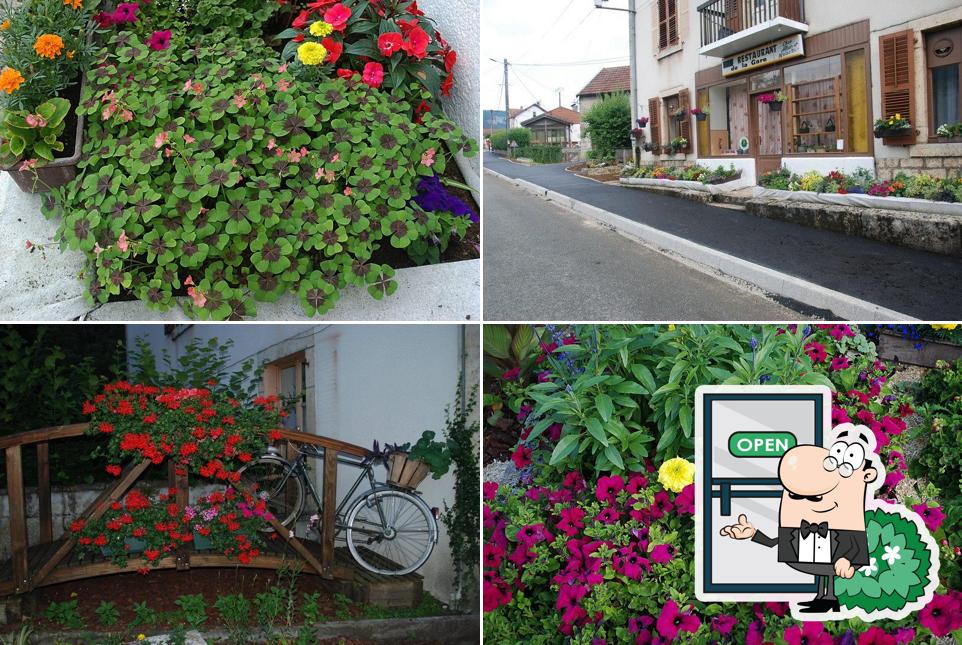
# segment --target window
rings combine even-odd
[[[663,99],[668,118],[668,130],[667,143],[680,136],[680,121],[674,115],[681,105],[678,94]]]
[[[658,40],[660,50],[676,45],[679,41],[678,24],[677,0],[657,0],[658,12],[659,37]]]
[[[962,121],[962,26],[957,26],[952,28],[926,34],[926,63],[929,76],[930,136],[934,136],[939,126],[946,124],[955,124]]]
[[[841,106],[842,81],[841,56],[832,56],[784,68],[784,80],[787,90],[787,110],[791,140],[790,153],[822,153],[838,151],[837,140],[844,141]]]
[[[264,388],[265,395],[277,395],[282,400],[284,409],[288,412],[288,416],[282,420],[283,427],[290,430],[313,433],[314,429],[307,411],[307,405],[308,375],[306,358],[304,352],[299,352],[265,365],[263,374]]]

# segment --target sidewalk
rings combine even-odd
[[[958,296],[962,277],[962,260],[837,233],[759,217],[743,212],[618,186],[605,185],[565,172],[565,164],[524,167],[487,154],[484,161],[487,168],[514,179],[521,179],[628,219],[759,265],[906,315],[928,320],[952,320],[962,318],[962,299]]]

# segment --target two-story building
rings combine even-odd
[[[655,0],[635,13],[637,40],[634,82],[638,90],[638,115],[649,117],[646,151],[639,150],[642,162],[674,165],[699,161],[706,164],[732,163],[758,175],[784,165],[795,171],[869,168],[884,180],[901,170],[943,176],[957,172],[962,164],[962,143],[937,136],[938,127],[962,121],[962,4],[957,0],[927,0],[910,4],[893,0],[851,0],[841,3],[818,0]],[[873,121],[898,114],[911,122],[911,128],[899,137],[875,138]],[[668,145],[675,140],[675,154],[669,154]],[[687,141],[678,152],[679,139]]]

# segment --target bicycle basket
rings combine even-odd
[[[428,465],[419,460],[410,458],[407,452],[392,452],[388,462],[389,475],[386,482],[390,485],[405,489],[413,490],[423,481],[429,472]]]

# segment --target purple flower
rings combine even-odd
[[[430,212],[449,212],[457,216],[468,216],[472,222],[478,222],[479,218],[466,203],[447,191],[436,174],[430,177],[422,178],[417,188],[418,194],[413,200],[423,209]]]
[[[962,609],[958,600],[949,595],[935,594],[932,601],[921,610],[918,620],[921,625],[931,631],[933,635],[940,637],[944,636],[962,627]]]
[[[944,520],[945,516],[940,506],[931,507],[926,503],[922,503],[912,506],[912,509],[921,516],[926,526],[930,532],[935,532]]]
[[[672,600],[668,600],[663,607],[657,621],[657,629],[659,634],[671,640],[675,639],[680,631],[686,631],[692,633],[697,631],[701,623],[700,619],[696,616],[688,612],[681,612],[676,603]]]
[[[132,22],[136,22],[137,18],[136,14],[139,8],[139,3],[119,3],[111,16],[113,23],[118,24]]]
[[[674,548],[670,545],[664,544],[659,544],[652,549],[650,555],[651,560],[659,564],[664,564],[670,561],[674,552]]]
[[[154,31],[149,40],[148,44],[151,49],[157,51],[162,51],[168,49],[170,46],[172,34],[171,30]]]
[[[731,615],[724,614],[712,618],[711,624],[712,630],[717,632],[722,635],[726,635],[730,634],[737,623],[736,617]]]

